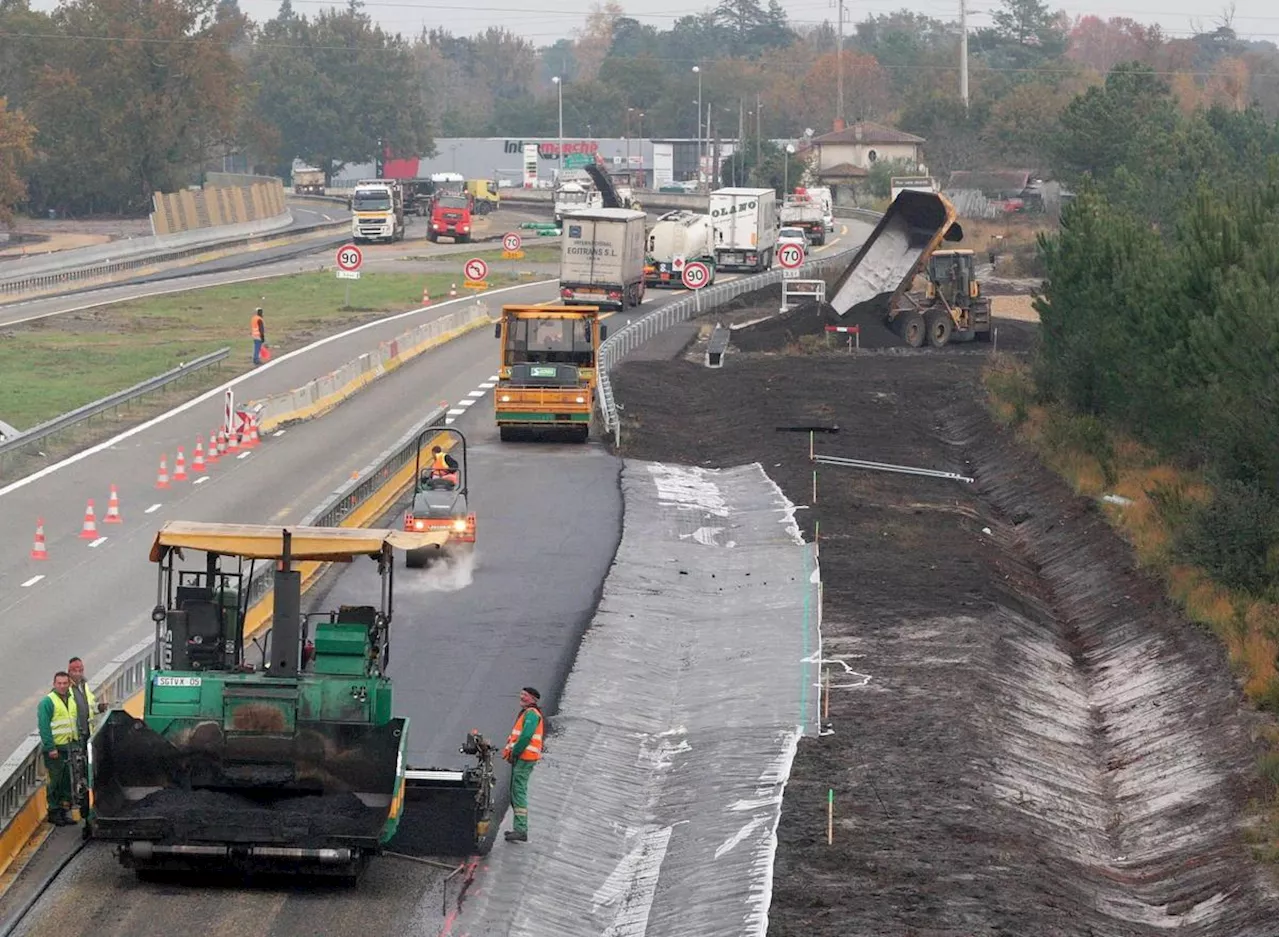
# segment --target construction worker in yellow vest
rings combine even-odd
[[[108,707],[106,703],[97,701],[85,678],[85,666],[81,658],[73,657],[69,660],[67,671],[70,678],[70,689],[76,706],[77,722],[77,739],[86,745],[96,726],[96,715],[105,712]]]
[[[52,690],[38,704],[37,719],[47,777],[46,789],[49,821],[58,826],[72,825],[74,821],[71,816],[71,787],[69,761],[70,748],[77,740],[77,712],[75,700],[70,691],[70,678],[67,672],[59,671],[54,677]]]
[[[504,759],[512,765],[511,792],[511,802],[513,813],[513,829],[504,834],[507,842],[528,842],[528,784],[533,769],[542,754],[545,719],[539,707],[540,693],[533,687],[524,687],[520,694],[521,708],[502,753]]]

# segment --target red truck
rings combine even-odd
[[[457,243],[465,243],[471,241],[474,207],[472,198],[469,194],[440,193],[432,198],[427,238],[434,243],[442,237],[450,237]]]

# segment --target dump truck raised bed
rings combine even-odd
[[[607,337],[607,327],[601,321],[598,307],[504,305],[500,322],[495,325],[495,335],[501,342],[499,381],[494,390],[495,417],[502,441],[553,434],[566,435],[582,443],[588,439],[596,391],[597,360],[600,343]]]
[[[956,251],[943,254],[946,264],[933,262],[943,241],[960,241],[964,235],[953,205],[941,194],[903,188],[830,290],[830,304],[838,315],[860,325],[883,324],[901,336],[905,344],[918,348],[927,342],[938,348],[952,341],[987,340],[991,329],[989,304],[981,295],[972,272],[972,252]],[[931,280],[921,302],[908,293],[917,274],[923,274]],[[968,276],[963,275],[965,253],[969,255]],[[943,277],[942,283],[934,280],[935,273]]]
[[[150,553],[159,570],[158,603],[151,615],[157,629],[140,718],[115,709],[90,739],[90,800],[86,836],[113,844],[120,863],[139,872],[208,870],[326,875],[354,879],[394,838],[396,851],[446,856],[470,855],[486,841],[492,811],[493,751],[487,741],[472,732],[459,749],[475,757],[476,765],[459,770],[406,768],[409,719],[394,716],[392,685],[386,674],[393,595],[393,548],[414,550],[445,542],[443,533],[378,529],[286,527],[170,522],[158,532]],[[303,614],[299,564],[357,561],[364,556],[376,563],[382,580],[378,603]],[[273,579],[273,607],[268,641],[258,663],[247,661],[244,642],[251,583],[258,562]],[[204,553],[203,562],[179,566],[187,553]]]

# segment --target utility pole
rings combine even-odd
[[[735,163],[734,184],[739,187],[744,185],[743,175],[744,163],[743,141],[744,131],[744,104],[740,96],[739,109],[739,121],[737,145],[735,152]]]
[[[759,167],[761,158],[761,127],[762,129],[761,116],[762,106],[760,93],[757,91],[756,110],[756,166]]]
[[[843,83],[843,24],[844,0],[836,0],[838,11],[837,67],[837,96],[836,121],[839,128],[843,130],[843,106],[844,102]]]
[[[960,96],[964,107],[967,113],[969,102],[968,73],[967,11],[965,0],[960,0],[960,16],[961,44],[960,55],[961,59],[960,80]]]

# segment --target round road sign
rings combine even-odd
[[[502,243],[504,251],[515,252],[520,250],[522,245],[522,237],[517,233],[511,232],[504,235]]]
[[[362,253],[356,245],[348,244],[339,248],[336,255],[336,262],[339,269],[345,271],[356,271],[361,267],[363,258]]]
[[[467,280],[475,282],[483,281],[487,278],[488,268],[487,264],[483,259],[477,258],[467,260],[464,266],[464,275]]]
[[[682,274],[682,281],[684,286],[691,290],[696,290],[705,286],[709,283],[711,276],[709,267],[705,263],[698,261],[685,263]]]
[[[778,248],[777,255],[780,264],[785,268],[791,269],[800,267],[803,263],[805,258],[805,251],[799,244],[787,243]]]

